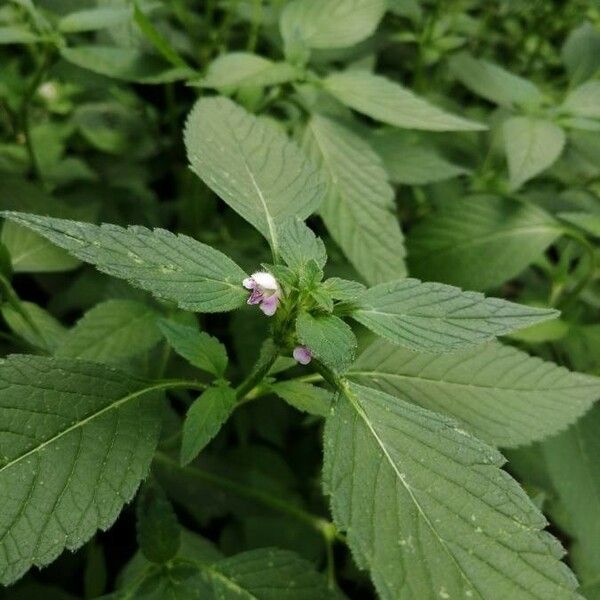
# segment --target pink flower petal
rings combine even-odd
[[[312,359],[312,354],[310,350],[305,346],[296,346],[293,351],[293,357],[299,364],[306,365],[310,363]]]
[[[254,289],[250,295],[247,301],[247,304],[251,305],[255,305],[259,304],[263,301],[264,297],[262,292],[258,289]]]
[[[270,316],[274,315],[277,309],[279,302],[279,298],[276,294],[271,296],[263,299],[260,305],[260,308],[265,315]]]

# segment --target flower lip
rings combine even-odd
[[[258,305],[262,312],[268,316],[273,316],[278,308],[281,292],[276,278],[271,274],[267,272],[255,272],[251,277],[245,278],[242,282],[243,287],[251,291],[247,301],[248,305]]]

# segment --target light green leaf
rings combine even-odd
[[[331,315],[311,315],[302,311],[298,316],[296,322],[296,332],[301,343],[309,348],[314,356],[335,371],[342,372],[352,363],[356,350],[357,342],[350,326],[337,316]]]
[[[41,38],[24,25],[14,24],[12,25],[0,26],[0,45],[15,44],[29,44],[38,42]]]
[[[311,384],[298,381],[290,380],[275,383],[271,385],[272,391],[295,408],[299,410],[313,415],[325,417],[329,414],[331,407],[332,396],[330,392]]]
[[[228,356],[225,346],[215,338],[204,332],[200,331],[196,328],[179,323],[173,320],[161,319],[158,324],[160,330],[176,353],[198,368],[213,374],[217,377],[223,377],[228,366]]]
[[[476,59],[467,53],[463,52],[454,56],[450,60],[450,67],[455,76],[468,88],[476,94],[503,107],[510,108],[517,106],[529,107],[540,105],[543,101],[543,96],[539,89],[531,82],[523,78],[513,74],[499,66],[483,60]]]
[[[567,567],[559,561],[562,551],[559,542],[541,530],[547,523],[544,518],[513,479],[499,468],[505,460],[497,451],[458,428],[453,421],[379,391],[349,383],[326,422],[325,445],[324,489],[330,497],[334,522],[345,531],[358,566],[369,571],[382,600],[404,598],[423,600],[445,598],[516,598],[520,600],[545,598],[576,599],[576,580]]]
[[[484,195],[475,195],[445,203],[437,212],[426,217],[412,228],[408,240],[410,272],[419,278],[457,285],[467,289],[484,290],[497,286],[518,275],[544,252],[546,248],[560,236],[563,229],[559,223],[544,211],[532,204],[520,202],[498,196]]]
[[[160,57],[147,53],[135,48],[108,46],[85,45],[70,48],[64,46],[60,51],[62,58],[79,67],[90,70],[96,73],[120,80],[144,84],[154,84],[167,83],[192,77],[196,72],[188,68],[174,67]]]
[[[304,219],[317,209],[321,203],[327,187],[319,170],[307,160],[300,148],[272,123],[250,114],[227,98],[201,98],[195,105],[188,118],[185,129],[185,141],[188,157],[194,172],[237,212],[261,232],[269,241],[274,252],[278,254],[280,243],[277,233],[278,225],[290,218]]]
[[[505,151],[507,156],[511,189],[516,190],[524,183],[549,167],[556,161],[562,152],[566,141],[565,133],[558,125],[546,120],[523,116],[511,117],[504,122],[503,131]]]
[[[81,260],[92,263],[101,271],[115,277],[125,279],[133,285],[149,291],[158,298],[175,302],[183,309],[204,312],[217,312],[235,309],[244,303],[248,294],[241,284],[246,275],[233,261],[220,252],[185,235],[177,235],[162,229],[150,230],[140,226],[131,226],[127,228],[105,224],[98,226],[93,224],[5,211],[0,214],[9,220],[27,227],[65,249]]]
[[[298,271],[306,267],[307,263],[312,260],[321,269],[325,266],[327,259],[326,249],[324,244],[304,222],[298,219],[290,219],[282,223],[279,234],[281,242],[280,252],[283,259],[291,269]]]
[[[600,30],[589,21],[585,21],[578,27],[571,32],[567,38],[562,48],[561,53],[562,60],[573,83],[578,84],[597,74],[600,69]]]
[[[561,219],[568,222],[589,234],[595,237],[600,237],[600,214],[593,214],[582,212],[563,212],[556,215]]]
[[[553,435],[578,419],[600,396],[600,378],[571,372],[564,368],[528,355],[516,349],[494,342],[465,351],[436,355],[415,352],[378,340],[363,352],[349,371],[348,377],[359,383],[373,387],[433,411],[451,415],[466,425],[474,434],[495,445],[509,447],[525,444]]]
[[[397,130],[389,130],[371,137],[371,143],[383,161],[386,170],[391,180],[395,183],[409,185],[422,185],[454,178],[460,175],[469,173],[468,169],[454,164],[443,157],[434,147],[415,135],[405,131]]]
[[[33,565],[41,567],[54,560],[65,548],[75,550],[91,537],[98,528],[104,530],[111,526],[124,504],[130,500],[148,469],[157,442],[161,412],[155,396],[148,397],[148,384],[104,365],[61,359],[13,355],[0,363],[0,501],[2,508],[0,515],[0,582],[6,586],[19,578]]]
[[[70,13],[61,18],[58,22],[58,28],[61,33],[78,33],[92,31],[96,31],[102,29],[116,27],[130,23],[132,16],[132,9],[128,6],[104,6],[86,9]]]
[[[112,299],[98,304],[88,311],[67,334],[55,353],[56,357],[73,358],[108,364],[118,364],[148,351],[160,341],[161,335],[156,322],[159,314],[154,309],[140,302],[122,299]]]
[[[323,287],[325,289],[332,299],[344,302],[352,302],[357,300],[364,292],[367,288],[359,282],[334,277],[328,279],[324,282]]]
[[[593,80],[587,82],[576,88],[568,94],[564,102],[560,108],[569,113],[578,117],[594,119],[600,119],[600,80]]]
[[[478,292],[463,291],[455,287],[432,282],[423,283],[411,278],[399,281],[381,284],[366,291],[359,301],[358,308],[351,314],[355,319],[375,333],[394,343],[413,350],[429,352],[447,352],[467,348],[538,322],[554,318],[559,314],[557,310],[537,308],[517,304],[496,298],[487,298]]]
[[[229,387],[222,385],[217,387],[212,387],[203,392],[193,403],[187,413],[183,428],[183,435],[180,460],[182,465],[186,465],[193,460],[210,441],[214,438],[233,411],[237,403],[235,391]]]
[[[341,48],[347,47],[357,43],[372,35],[375,31],[386,10],[386,0],[295,0],[286,4],[281,14],[280,23],[280,28],[286,47],[297,42],[308,48],[322,49]]]
[[[380,159],[364,140],[343,125],[325,116],[313,115],[308,124],[305,139],[307,148],[328,178],[329,190],[320,212],[331,235],[360,274],[370,283],[378,283],[407,275],[404,260],[405,253],[402,233],[395,211],[394,192],[387,180],[387,176]]]
[[[261,56],[245,52],[233,52],[221,55],[211,62],[205,76],[192,84],[199,87],[221,89],[219,88],[251,86],[261,87],[279,84],[295,80],[299,75],[295,67],[287,63],[277,63]]]
[[[376,75],[364,70],[352,70],[330,74],[323,82],[324,88],[343,103],[352,108],[377,120],[402,128],[436,131],[477,131],[486,129],[485,125],[453,115],[431,104],[396,82],[379,75]]]

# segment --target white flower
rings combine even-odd
[[[249,305],[258,305],[264,314],[268,316],[274,315],[277,309],[280,300],[281,292],[277,281],[273,275],[267,272],[255,272],[251,277],[244,279],[242,283],[245,288],[252,291],[247,302]]]

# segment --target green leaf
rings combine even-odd
[[[296,332],[301,343],[309,348],[313,355],[334,371],[341,372],[345,371],[352,362],[354,358],[357,346],[357,342],[351,327],[338,317],[331,315],[311,315],[302,311],[298,316],[296,322]]]
[[[194,327],[184,325],[173,320],[161,319],[158,323],[159,328],[175,352],[184,358],[193,365],[220,378],[224,376],[228,363],[228,356],[225,346],[215,338],[204,332],[198,330]]]
[[[281,14],[280,23],[280,30],[286,46],[297,42],[308,48],[323,49],[348,47],[359,42],[372,35],[375,31],[386,10],[386,0],[295,0],[286,4]]]
[[[324,288],[333,299],[344,302],[352,302],[357,300],[363,294],[366,289],[364,285],[358,282],[334,277],[326,280],[323,285]]]
[[[167,83],[195,76],[195,71],[188,68],[174,67],[160,57],[147,53],[135,48],[112,46],[83,45],[71,48],[65,46],[59,50],[62,58],[77,66],[114,79],[143,84],[156,84]]]
[[[160,341],[161,335],[156,322],[159,314],[154,309],[140,302],[129,300],[114,299],[100,303],[88,311],[67,334],[55,353],[58,357],[79,359],[108,364],[117,364],[149,351]]]
[[[389,130],[370,137],[371,143],[383,161],[386,170],[393,183],[409,185],[423,185],[453,178],[469,173],[469,169],[453,164],[445,158],[430,144],[410,132],[398,130]]]
[[[592,80],[585,83],[571,91],[567,96],[560,109],[578,117],[594,119],[600,119],[600,81],[596,80]]]
[[[143,487],[137,499],[137,533],[138,543],[143,554],[149,561],[160,564],[168,562],[177,555],[181,544],[181,530],[176,515],[170,502],[162,489],[156,484],[150,483]]]
[[[499,468],[505,460],[497,451],[457,428],[453,421],[376,390],[350,383],[335,404],[332,415],[326,420],[325,443],[324,489],[330,497],[334,522],[345,531],[358,566],[369,570],[381,599],[500,598],[537,599],[542,598],[577,598],[575,577],[559,560],[562,550],[559,543],[542,529],[547,522],[513,479]]]
[[[561,219],[575,226],[584,231],[588,234],[595,237],[600,237],[600,214],[593,214],[582,212],[560,212],[557,216]]]
[[[126,6],[110,6],[108,7],[99,7],[81,10],[70,13],[61,18],[58,22],[58,30],[63,33],[77,33],[95,31],[102,29],[116,27],[129,24],[131,22],[132,12],[130,7]]]
[[[587,20],[570,33],[562,48],[561,54],[562,60],[566,67],[571,80],[574,84],[578,84],[588,79],[596,74],[600,68],[600,30]]]
[[[412,228],[407,241],[411,273],[420,278],[456,285],[467,289],[484,290],[497,286],[518,275],[544,252],[561,234],[563,229],[559,223],[543,210],[532,204],[492,195],[474,195],[444,203],[439,210],[426,217]]]
[[[18,24],[12,24],[14,25],[0,26],[0,45],[17,44],[32,44],[40,41],[40,37],[30,30],[27,26]]]
[[[532,324],[554,318],[559,314],[557,310],[536,308],[517,304],[496,298],[487,298],[476,292],[463,291],[455,287],[432,282],[423,283],[411,278],[399,281],[381,284],[366,291],[359,301],[359,306],[351,315],[359,322],[377,334],[396,344],[418,351],[443,352],[465,349]]]
[[[253,116],[226,98],[201,98],[195,105],[188,118],[185,129],[185,143],[189,160],[195,173],[237,212],[261,232],[269,241],[274,252],[278,254],[280,243],[277,233],[278,225],[290,218],[304,219],[317,209],[321,203],[325,192],[325,183],[320,172],[306,158],[298,146],[270,121]]]
[[[76,550],[99,529],[104,530],[111,526],[124,504],[130,500],[148,469],[157,441],[160,422],[160,406],[147,383],[103,365],[62,359],[12,355],[0,363],[0,500],[2,507],[0,515],[0,582],[6,586],[19,578],[33,565],[41,567],[54,560],[65,548]]]
[[[332,396],[330,392],[308,383],[290,380],[274,383],[270,387],[274,393],[298,410],[314,415],[325,417],[329,414],[331,407]]]
[[[324,244],[304,222],[297,219],[290,219],[282,223],[280,230],[279,237],[281,241],[280,252],[283,259],[291,269],[298,271],[306,267],[307,263],[312,260],[321,269],[325,266],[327,259],[326,249]]]
[[[329,75],[323,82],[325,89],[347,106],[372,118],[401,128],[418,129],[433,131],[477,131],[486,129],[485,125],[453,115],[431,104],[396,82],[379,75],[362,70],[350,70]]]
[[[543,101],[543,96],[539,89],[531,82],[521,77],[517,76],[494,64],[483,60],[476,59],[467,53],[463,52],[454,56],[450,60],[450,67],[455,76],[468,88],[476,94],[494,103],[507,108],[518,106],[528,107],[540,105]]]
[[[313,115],[308,124],[305,140],[309,151],[328,178],[329,192],[321,208],[320,213],[331,235],[360,274],[370,283],[377,283],[407,275],[404,260],[405,253],[402,233],[395,211],[394,192],[387,180],[387,176],[380,159],[365,141],[346,127],[325,116]]]
[[[530,356],[516,349],[494,342],[465,351],[440,354],[418,353],[378,340],[363,352],[349,371],[348,377],[359,383],[373,387],[431,410],[451,415],[466,425],[474,434],[495,445],[509,447],[525,444],[553,435],[578,419],[600,396],[600,379],[574,372]]]
[[[233,261],[220,252],[185,235],[177,235],[162,229],[150,230],[140,226],[131,226],[127,228],[107,224],[99,225],[5,211],[0,214],[11,221],[27,227],[68,251],[81,260],[94,264],[99,270],[112,276],[127,280],[133,285],[148,291],[159,298],[176,302],[182,309],[205,312],[218,312],[236,309],[246,301],[247,293],[240,283],[247,276]]]
[[[503,131],[505,151],[507,156],[511,189],[516,190],[524,183],[549,167],[556,161],[562,152],[565,144],[566,138],[564,131],[558,126],[550,121],[530,117],[518,116],[511,117],[504,122]]]
[[[200,80],[193,82],[194,86],[219,89],[231,87],[238,88],[246,86],[263,87],[285,83],[297,79],[299,75],[297,69],[288,63],[274,62],[261,56],[246,52],[231,52],[219,56],[209,65],[206,75]]]
[[[211,387],[201,394],[193,403],[187,413],[183,428],[183,436],[180,460],[181,464],[185,465],[192,461],[210,441],[214,438],[233,411],[237,402],[235,391],[231,387],[223,386]]]

